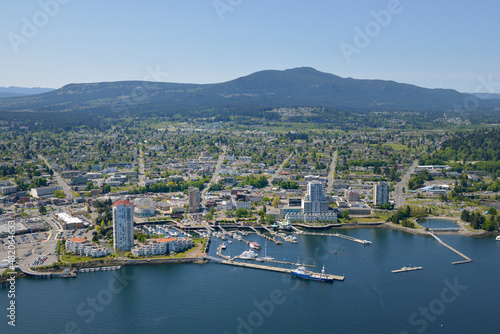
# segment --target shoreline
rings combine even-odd
[[[491,235],[497,235],[498,233],[481,230],[470,231],[467,227],[461,220],[455,217],[443,216],[427,216],[425,217],[413,218],[414,223],[421,228],[412,228],[406,227],[390,222],[383,221],[381,222],[361,223],[351,224],[332,224],[326,228],[322,226],[314,228],[303,226],[305,225],[293,224],[303,229],[315,230],[319,229],[330,230],[346,229],[369,228],[388,228],[394,230],[406,232],[416,235],[424,236],[428,236],[428,234],[424,227],[418,224],[417,220],[426,219],[445,219],[454,221],[460,229],[459,231],[435,231],[434,234],[454,234],[469,237],[485,237]]]
[[[460,231],[438,231],[433,233],[438,234],[453,234],[468,237],[483,237],[498,234],[496,233],[483,230],[473,231],[468,230],[465,224],[456,218],[443,216],[437,216],[435,217],[424,217],[414,218],[415,224],[421,228],[412,228],[406,227],[390,222],[380,222],[345,224],[333,224],[326,226],[308,227],[304,225],[298,224],[296,226],[306,230],[336,230],[347,229],[370,228],[386,228],[398,231],[405,232],[424,237],[429,237],[428,231],[418,224],[416,220],[423,219],[444,219],[453,220],[460,227]],[[210,261],[198,256],[194,257],[176,258],[151,258],[129,259],[118,259],[103,261],[98,259],[79,263],[68,263],[68,266],[49,268],[45,268],[43,272],[54,274],[61,273],[61,268],[70,268],[76,270],[84,268],[93,268],[115,266],[145,265],[154,264],[178,264],[185,263],[204,264]],[[18,271],[17,278],[26,277],[30,276]],[[0,278],[0,282],[4,281]]]

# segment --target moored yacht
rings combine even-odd
[[[250,250],[246,251],[245,251],[237,258],[241,259],[246,260],[254,260],[258,256],[254,251]]]

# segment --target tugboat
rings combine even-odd
[[[333,276],[328,274],[325,274],[325,270],[324,265],[321,272],[322,273],[316,273],[310,272],[303,266],[301,266],[296,269],[292,270],[291,269],[291,274],[296,277],[304,279],[316,280],[318,281],[329,282],[333,282]]]

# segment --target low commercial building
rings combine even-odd
[[[337,222],[337,214],[332,212],[333,213],[327,212],[323,212],[321,213],[289,213],[285,215],[286,221],[291,224],[293,223],[310,222]]]
[[[15,186],[2,186],[4,187],[0,187],[0,193],[3,195],[8,195],[17,192],[17,187]]]
[[[44,198],[51,197],[53,196],[55,191],[57,190],[61,190],[62,189],[58,186],[48,186],[46,187],[33,188],[32,187],[31,192],[32,197],[37,199],[40,198]]]
[[[349,202],[348,211],[350,215],[358,215],[362,216],[371,214],[371,208],[364,203],[362,202]]]
[[[81,215],[85,215],[87,214],[87,210],[85,206],[83,205],[74,205],[69,208],[69,210],[70,214],[74,216]]]
[[[301,213],[302,211],[302,210],[301,206],[283,206],[279,208],[280,213],[280,217],[284,217],[286,214],[293,213]]]
[[[243,208],[246,209],[251,209],[251,202],[246,202],[233,200],[233,205],[236,210],[239,209]]]
[[[74,176],[69,183],[71,185],[86,185],[89,180],[86,176]]]
[[[151,217],[155,215],[156,209],[156,203],[152,200],[145,198],[141,199],[138,199],[134,200],[134,215],[137,217]]]
[[[76,217],[73,217],[68,214],[63,212],[64,213],[59,213],[55,215],[57,220],[62,224],[64,225],[65,229],[71,229],[82,228],[85,226],[84,222],[80,219]]]

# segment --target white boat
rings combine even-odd
[[[258,249],[256,250],[260,249],[261,245],[256,242],[250,242],[249,244],[250,248],[254,249]]]
[[[226,243],[222,243],[221,245],[221,249],[226,249]]]
[[[497,239],[495,240],[500,241],[500,235],[495,238]]]
[[[259,262],[264,262],[264,259],[260,257],[255,258],[255,260]]]
[[[241,259],[246,260],[254,260],[258,255],[252,250],[247,250],[249,251],[245,251],[237,258]]]

